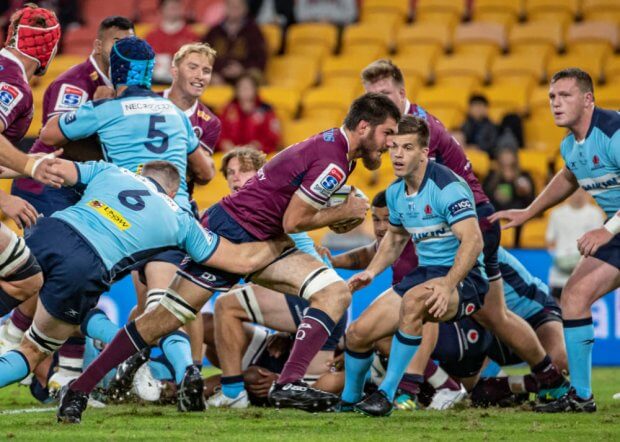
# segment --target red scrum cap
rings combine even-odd
[[[36,61],[40,65],[34,74],[38,75],[43,75],[56,53],[58,44],[61,34],[60,26],[56,16],[53,12],[47,9],[39,7],[33,4],[27,4],[25,7],[15,12],[11,17],[7,38],[5,45],[7,47],[15,49],[24,55]]]

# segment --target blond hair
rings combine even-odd
[[[266,154],[252,147],[238,147],[231,150],[224,155],[222,159],[222,164],[220,170],[226,179],[227,177],[227,167],[231,159],[237,158],[240,164],[240,168],[242,172],[257,171],[266,163]]]
[[[207,43],[190,43],[182,46],[175,54],[172,61],[173,66],[178,67],[184,58],[188,55],[194,53],[198,53],[207,56],[212,64],[214,63],[216,55],[216,51]]]

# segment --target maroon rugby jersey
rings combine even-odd
[[[409,240],[398,259],[392,264],[393,277],[392,278],[392,286],[397,284],[408,274],[418,266],[418,259],[413,241]]]
[[[20,60],[7,49],[2,49],[0,52],[0,119],[4,125],[4,130],[3,135],[14,144],[18,143],[25,135],[32,121],[34,112],[32,93],[24,67]]]
[[[460,145],[449,133],[440,121],[421,107],[408,101],[406,103],[406,114],[410,114],[419,117],[424,118],[428,124],[430,133],[429,142],[429,158],[449,168],[464,179],[468,184],[473,192],[476,205],[490,201],[484,192],[479,181],[473,172],[472,165],[465,155],[463,148]]]
[[[334,128],[313,136],[282,151],[265,164],[240,190],[222,199],[220,203],[227,213],[247,231],[261,241],[283,233],[282,220],[293,194],[297,195],[309,204],[318,209],[322,209],[332,194],[344,184],[355,166],[355,162],[349,162],[348,157],[349,145],[343,129]]]

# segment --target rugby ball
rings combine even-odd
[[[347,197],[351,192],[352,187],[348,185],[344,185],[334,192],[326,203],[326,207],[334,207],[339,205],[343,203]],[[368,200],[367,196],[359,189],[355,188],[355,195],[364,199]]]

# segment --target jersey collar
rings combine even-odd
[[[406,98],[405,101],[405,110],[404,114],[410,114],[411,111],[413,106],[411,102]]]
[[[113,84],[106,74],[105,75],[96,62],[96,61],[92,55],[92,53],[89,57],[89,60],[98,74],[102,79],[106,87],[107,86],[113,88]]]
[[[23,63],[12,53],[6,49],[4,48],[0,50],[0,55],[5,57],[9,59],[15,63],[20,67],[23,77],[24,80],[27,84],[29,81]]]
[[[339,129],[340,132],[344,138],[346,142],[347,146],[347,154],[350,150],[350,143],[343,126],[342,125]],[[354,160],[350,161],[349,162],[349,172],[352,172],[354,168],[355,162]]]
[[[165,190],[157,181],[150,177],[144,177],[148,180],[156,187],[157,191],[161,193],[166,194]]]
[[[192,117],[195,113],[198,106],[198,100],[195,100],[195,103],[189,108],[183,111],[187,117]],[[171,88],[170,88],[163,90],[162,96],[167,99],[169,99],[169,95]]]

